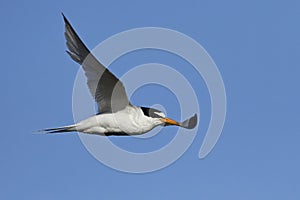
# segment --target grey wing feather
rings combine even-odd
[[[123,109],[130,104],[124,87],[121,81],[117,78],[95,58],[85,45],[81,40],[65,16],[63,15],[64,20],[65,24],[65,32],[66,44],[69,51],[67,52],[71,58],[82,66],[84,70],[85,74],[87,78],[87,82],[89,89],[91,93],[98,105],[98,113],[109,113],[116,112]]]

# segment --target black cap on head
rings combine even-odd
[[[142,110],[145,116],[151,117],[154,118],[162,118],[165,117],[156,113],[162,113],[163,115],[162,111],[157,110],[157,109],[145,107],[141,107]]]

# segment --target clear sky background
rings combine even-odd
[[[279,1],[240,1],[236,0],[218,1],[98,1],[26,1],[2,0],[0,4],[1,46],[0,50],[1,62],[1,85],[0,184],[0,199],[189,199],[204,199],[208,200],[227,199],[300,199],[300,135],[299,118],[300,30],[299,26],[300,12],[300,2],[295,0]],[[74,79],[79,66],[66,55],[63,21],[60,12],[64,12],[87,45],[92,48],[113,34],[132,28],[148,26],[156,26],[170,28],[184,33],[193,38],[205,48],[217,64],[224,80],[228,101],[228,109],[226,122],[221,138],[209,156],[202,160],[198,160],[198,152],[208,125],[210,114],[208,93],[203,82],[183,65],[189,65],[174,56],[153,51],[143,51],[127,55],[118,60],[111,66],[116,75],[120,75],[136,65],[151,62],[159,62],[178,68],[182,65],[192,82],[199,83],[196,88],[201,99],[201,120],[198,134],[193,144],[180,159],[165,169],[146,174],[127,174],[110,169],[96,160],[87,152],[76,134],[56,135],[35,135],[32,131],[43,128],[72,124],[72,91]],[[152,150],[174,136],[175,128],[166,128],[154,141],[126,139],[113,139],[117,143],[133,151]],[[158,103],[163,105],[169,103],[159,95],[155,96],[155,91],[159,90],[168,98],[174,98],[167,91],[160,88],[148,86],[137,91],[132,100],[136,104],[147,103],[151,104]],[[166,106],[169,115],[179,118],[176,102]],[[149,98],[146,91],[153,93]]]

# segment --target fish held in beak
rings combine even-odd
[[[178,122],[172,119],[168,118],[161,118],[161,121],[165,123],[164,126],[168,126],[173,125],[182,127],[188,129],[193,129],[197,124],[197,114],[194,115],[194,116],[182,122]]]

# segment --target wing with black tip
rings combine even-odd
[[[87,78],[87,83],[92,96],[93,96],[98,105],[98,113],[109,113],[116,112],[123,109],[130,104],[124,87],[121,81],[116,77],[105,67],[95,58],[79,37],[65,16],[63,15],[64,20],[65,24],[65,32],[66,44],[68,49],[67,53],[69,54],[72,59],[81,65],[84,71]]]

